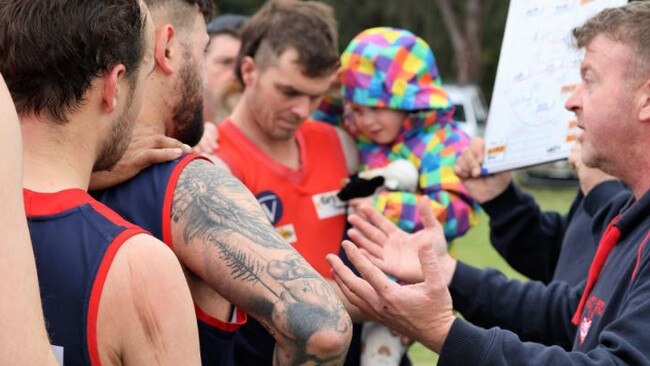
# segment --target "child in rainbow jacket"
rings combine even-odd
[[[353,39],[342,54],[340,76],[342,104],[346,111],[344,117],[338,109],[340,119],[332,118],[336,103],[324,104],[315,115],[315,119],[344,122],[344,126],[355,138],[360,154],[361,172],[384,167],[397,160],[406,159],[417,168],[418,174],[416,191],[380,191],[369,197],[349,201],[352,208],[362,202],[370,204],[405,231],[413,232],[423,227],[415,206],[419,197],[428,196],[437,218],[443,226],[447,242],[466,233],[476,222],[477,203],[470,197],[453,170],[458,155],[469,143],[469,138],[452,119],[454,110],[442,85],[432,50],[425,41],[408,31],[394,28],[380,27],[364,30]],[[399,337],[383,326],[367,322],[362,333],[363,350],[360,365],[397,365],[406,349]]]

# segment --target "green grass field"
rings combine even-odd
[[[463,261],[481,268],[486,267],[492,267],[500,269],[503,273],[510,277],[524,279],[524,278],[509,267],[492,247],[489,242],[488,231],[488,219],[486,215],[482,214],[481,219],[477,227],[471,229],[467,235],[456,241],[455,246],[455,252],[458,258]],[[524,187],[524,189],[534,195],[539,205],[545,210],[552,210],[564,213],[568,211],[570,205],[576,193],[576,189],[550,189],[532,188]],[[430,366],[437,364],[437,355],[420,344],[415,344],[410,348],[409,353],[414,366]]]

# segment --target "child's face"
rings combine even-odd
[[[387,144],[391,143],[398,137],[407,114],[403,111],[370,107],[354,104],[350,104],[351,113],[357,128],[364,135],[368,137],[373,141],[379,144]]]

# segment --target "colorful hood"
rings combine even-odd
[[[407,111],[430,110],[450,110],[452,106],[445,91],[440,86],[441,82],[438,70],[432,50],[425,41],[406,30],[386,27],[366,29],[354,38],[341,56],[341,69],[342,95],[344,100],[361,105]]]

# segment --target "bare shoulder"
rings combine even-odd
[[[99,352],[103,363],[111,365],[116,358],[121,358],[123,364],[148,364],[153,363],[168,364],[184,359],[191,364],[198,364],[198,336],[190,293],[180,265],[174,253],[162,242],[147,234],[138,234],[126,240],[116,255],[108,273],[100,301],[97,327]]]
[[[335,127],[338,136],[345,156],[346,162],[346,166],[349,174],[353,174],[357,172],[359,167],[359,157],[355,142],[352,136],[339,127]]]
[[[0,200],[3,204],[3,208],[0,212],[0,297],[0,346],[0,364],[27,365],[56,365],[47,337],[39,293],[33,253],[26,221],[22,197],[22,172],[21,135],[18,117],[8,90],[3,78],[0,73],[0,157],[0,175],[2,179],[2,189],[0,189]]]
[[[215,156],[211,156],[209,161],[202,159],[196,159],[192,161],[183,169],[174,193],[175,198],[178,196],[199,193],[194,190],[200,186],[204,186],[205,191],[217,188],[234,190],[234,193],[242,194],[246,196],[250,193],[242,183],[236,178],[231,173],[224,161]]]
[[[13,217],[19,218],[25,214],[18,214],[22,209],[22,204],[19,199],[22,184],[21,180],[22,172],[22,158],[21,135],[19,121],[17,113],[8,90],[0,74],[0,110],[3,114],[0,118],[0,152],[4,158],[0,162],[0,175],[3,176],[3,188],[0,192],[0,197],[3,203],[8,202],[10,206],[10,210],[1,210],[0,217],[4,219]]]
[[[154,270],[161,266],[166,268],[167,266],[178,267],[179,263],[171,249],[158,239],[148,234],[142,234],[135,235],[126,240],[119,252],[123,256],[122,261],[137,263],[142,263],[143,258],[146,258],[146,268]],[[118,255],[114,261],[118,262]]]
[[[138,234],[127,239],[115,256],[106,280],[106,288],[116,285],[119,290],[119,295],[126,301],[135,301],[136,308],[142,301],[147,302],[163,297],[160,291],[152,291],[152,289],[175,291],[182,291],[187,287],[180,264],[172,250],[159,240],[148,234]]]
[[[230,173],[231,173],[231,169],[230,168],[226,162],[216,155],[208,153],[203,153],[202,156],[203,156],[211,161],[215,166],[223,171]]]

